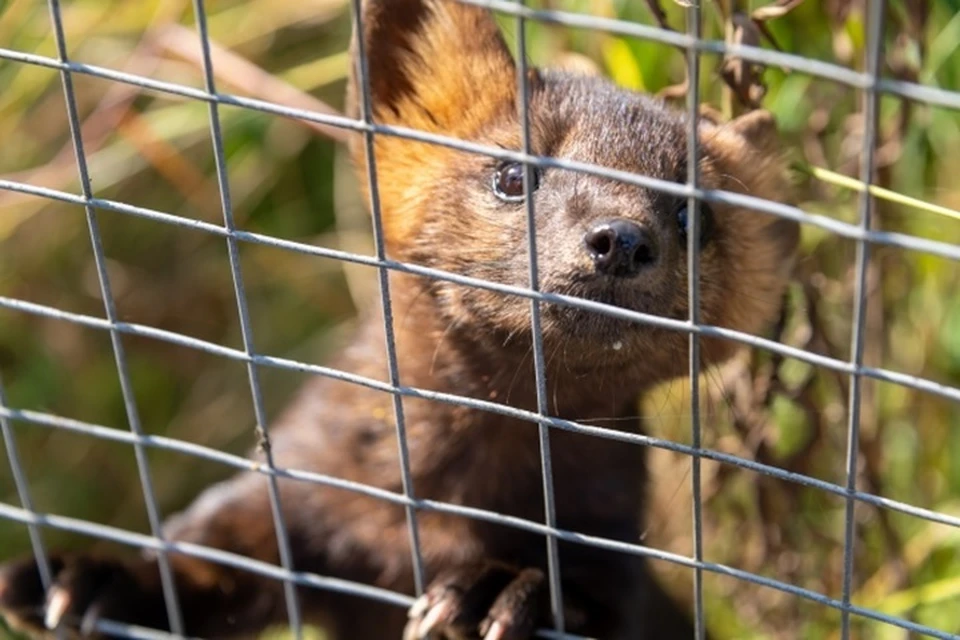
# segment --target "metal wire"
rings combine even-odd
[[[249,356],[254,354],[253,332],[250,320],[241,267],[238,243],[229,232],[235,230],[230,192],[228,172],[224,151],[218,103],[209,101],[208,105],[211,134],[224,226],[228,232],[227,239],[228,255],[244,350]],[[251,359],[246,362],[256,425],[255,429],[258,440],[258,448],[268,468],[274,466],[272,451],[267,426],[268,422],[264,408],[257,364]],[[281,565],[289,572],[293,572],[293,556],[283,512],[277,478],[271,475],[268,479],[268,491]],[[205,9],[203,0],[194,0],[194,9],[202,53],[204,82],[207,91],[212,94],[216,92]],[[302,635],[301,615],[296,588],[292,581],[284,579],[284,594],[291,631],[298,640]]]
[[[376,254],[378,262],[384,262],[386,255],[376,162],[374,133],[367,130],[364,134],[364,149]],[[382,265],[378,269],[380,299],[384,324],[385,344],[388,361],[390,387],[399,387],[400,380],[395,338],[388,269]],[[363,34],[362,9],[360,0],[352,0],[352,6],[359,60],[358,79],[360,86],[361,117],[365,124],[373,123],[373,111],[370,93],[370,78]],[[414,489],[410,469],[402,397],[398,394],[393,394],[393,404],[403,491],[407,497],[414,498]],[[406,507],[406,516],[411,544],[415,590],[418,596],[424,592],[425,578],[415,509],[412,503]]]
[[[64,68],[60,73],[69,126],[84,200],[89,201],[93,196],[71,73]],[[96,210],[85,202],[84,207],[102,300],[107,320],[112,325],[116,323],[117,317]],[[129,427],[134,434],[142,436],[142,427],[120,333],[111,326],[110,333],[111,343]],[[156,551],[163,595],[170,629],[175,633],[181,633],[183,628],[182,618],[172,569],[163,544]],[[149,463],[143,448],[138,445],[133,448],[151,532],[158,540],[163,541],[162,525],[151,477]],[[49,0],[48,4],[58,55],[61,62],[69,61],[59,0]],[[38,566],[46,565],[46,559],[38,558]]]
[[[845,607],[841,601],[811,590],[717,563],[704,562],[698,563],[690,558],[656,549],[558,529],[551,529],[542,524],[492,512],[432,501],[418,501],[418,507],[510,526],[541,535],[555,535],[558,539],[588,546],[661,560],[690,568],[697,568],[770,588],[839,610]],[[179,553],[276,579],[287,579],[298,584],[367,598],[402,607],[409,607],[415,600],[409,596],[359,583],[302,572],[292,573],[274,565],[210,547],[172,540],[166,546]],[[0,503],[0,517],[25,524],[34,524],[85,535],[145,549],[155,549],[161,543],[156,538],[117,528],[67,517],[33,512]],[[957,635],[860,606],[850,605],[848,610],[860,616],[933,637],[954,640]]]
[[[549,426],[542,418],[549,414],[545,362],[544,357],[540,300],[530,299],[531,332],[538,414],[541,418],[538,422],[538,429],[544,502],[544,517],[547,528],[557,528]],[[519,98],[518,104],[521,127],[522,148],[525,155],[531,155],[531,136],[529,116],[530,93],[529,88],[526,37],[526,22],[522,16],[518,16],[516,21],[518,50],[517,79]],[[534,167],[524,162],[524,197],[527,233],[527,249],[529,265],[529,282],[531,291],[539,291],[539,283],[535,204],[533,196],[534,186]],[[551,613],[555,630],[562,634],[565,625],[557,538],[548,534],[546,541]],[[525,0],[516,0],[521,6]]]
[[[879,92],[920,101],[932,106],[960,109],[960,93],[910,82],[871,77],[869,73],[859,73],[840,65],[748,45],[730,44],[723,41],[697,39],[686,34],[651,26],[621,20],[554,10],[536,10],[516,4],[510,0],[454,0],[458,2],[488,8],[506,15],[521,16],[534,21],[576,28],[582,28],[666,44],[685,49],[693,48],[703,53],[721,54],[768,66],[776,66],[857,88],[865,89],[873,84]],[[684,0],[683,4],[696,4],[688,0]]]
[[[842,637],[849,638],[851,614],[936,638],[957,638],[954,634],[851,603],[856,504],[868,504],[960,529],[960,518],[857,490],[856,474],[863,378],[879,380],[960,402],[960,389],[920,377],[862,364],[869,244],[897,247],[960,261],[960,246],[914,236],[870,229],[872,198],[866,190],[861,194],[859,223],[849,224],[761,198],[698,187],[697,117],[699,53],[724,53],[765,65],[777,65],[864,91],[864,129],[861,182],[871,184],[878,96],[886,94],[960,110],[960,92],[878,77],[884,2],[869,3],[867,62],[864,72],[780,52],[701,39],[698,4],[688,7],[687,33],[568,12],[534,10],[515,0],[457,0],[515,17],[518,28],[518,81],[523,150],[518,152],[396,126],[375,124],[371,112],[367,65],[360,40],[362,117],[357,120],[216,92],[203,0],[193,0],[203,55],[204,89],[199,89],[71,61],[67,55],[58,0],[49,0],[58,54],[58,59],[0,48],[0,58],[60,71],[80,177],[81,195],[0,179],[0,189],[84,206],[104,303],[104,318],[67,312],[51,307],[0,296],[0,308],[109,332],[127,411],[128,431],[9,406],[0,383],[0,426],[22,508],[0,503],[0,517],[26,524],[45,586],[51,579],[39,527],[70,531],[157,552],[173,636],[103,620],[100,630],[143,638],[178,637],[183,627],[166,553],[176,552],[283,580],[291,628],[299,634],[300,616],[296,586],[326,589],[408,608],[411,596],[349,581],[295,571],[279,500],[278,480],[285,479],[336,487],[402,506],[406,509],[417,595],[422,592],[424,577],[416,520],[419,510],[467,517],[541,535],[546,538],[554,631],[541,631],[541,637],[575,638],[564,632],[558,541],[662,560],[693,569],[696,635],[704,637],[702,572],[722,575],[787,593],[841,611]],[[679,184],[586,163],[536,156],[531,150],[525,31],[527,20],[598,30],[682,47],[688,52],[688,184]],[[752,335],[699,322],[699,262],[696,249],[701,201],[728,204],[818,227],[857,242],[855,309],[849,362],[815,354]],[[562,168],[688,198],[688,321],[672,320],[582,299],[539,292],[532,184],[534,167]],[[514,287],[388,259],[383,245],[374,150],[376,135],[391,135],[524,164],[530,287]],[[233,218],[218,106],[227,105],[359,131],[365,138],[376,256],[364,256],[237,230]],[[700,365],[699,340],[703,336],[724,338],[851,376],[845,486],[838,485],[739,457],[702,448],[698,382]],[[568,306],[688,334],[690,342],[692,441],[691,446],[549,416],[539,310],[543,303]],[[224,220],[223,226],[95,197],[90,186],[71,75],[82,74],[207,103]],[[389,272],[415,274],[520,297],[530,302],[537,399],[537,412],[400,384],[389,290]],[[390,378],[387,383],[330,368],[256,353],[239,262],[239,242],[269,246],[308,255],[368,265],[378,268]],[[840,599],[703,559],[700,459],[709,459],[845,498],[843,590]],[[693,557],[559,529],[555,517],[548,429],[553,428],[691,456],[694,496]],[[95,214],[102,209],[214,235],[226,239],[244,343],[242,351],[164,330],[117,320]],[[402,401],[409,396],[486,411],[538,424],[546,517],[542,523],[475,508],[416,498],[410,474]],[[403,491],[398,493],[319,473],[275,467],[270,451],[258,374],[262,366],[325,376],[389,393],[393,396]],[[121,339],[124,334],[141,336],[243,362],[247,366],[257,426],[265,452],[264,464],[198,445],[142,433]],[[267,476],[282,566],[276,566],[217,549],[162,539],[145,451],[148,447],[179,452]],[[134,447],[151,526],[150,536],[34,510],[19,460],[12,423],[65,430]],[[361,20],[359,0],[351,0],[357,25]]]
[[[693,545],[694,558],[697,563],[703,562],[701,463],[699,452],[702,442],[700,407],[700,387],[701,346],[699,334],[691,333],[689,337],[689,376],[691,423],[691,440],[694,453],[691,458]],[[694,47],[686,50],[687,58],[687,183],[695,190],[699,180],[699,97],[700,53]],[[689,321],[692,326],[700,323],[700,202],[694,195],[687,199],[688,214],[687,219],[688,295]],[[703,598],[703,573],[701,567],[695,567],[693,577],[694,627],[696,640],[705,639],[704,603]],[[687,32],[696,40],[701,36],[701,15],[699,3],[693,2],[686,9]]]
[[[392,260],[378,260],[369,256],[325,248],[240,230],[229,231],[215,224],[192,220],[171,214],[104,199],[93,199],[88,202],[82,198],[65,192],[0,179],[0,189],[40,196],[68,203],[87,204],[99,209],[113,211],[226,237],[230,236],[242,241],[369,266],[381,267],[477,288],[589,311],[642,324],[681,332],[721,338],[841,373],[857,371],[860,375],[929,393],[953,400],[960,400],[960,389],[932,380],[886,369],[866,366],[855,367],[849,362],[803,350],[755,335],[708,324],[693,325],[687,322],[629,310],[599,302],[553,293],[536,292],[526,288],[501,284],[415,264]],[[43,309],[42,305],[4,298],[4,305],[26,309]],[[141,326],[136,330],[168,338],[176,334]],[[715,202],[713,193],[694,190],[698,198]],[[81,318],[85,316],[62,311],[63,318]],[[880,236],[880,232],[870,232],[862,236],[868,240]],[[947,247],[960,251],[960,246],[937,243]],[[84,321],[96,324],[98,319],[87,317]],[[137,325],[119,323],[128,330]],[[682,195],[689,197],[689,191],[683,191]],[[188,341],[188,336],[178,336]]]
[[[7,408],[7,400],[2,378],[0,378],[0,432],[2,436],[15,486],[22,508],[29,512],[35,512],[27,482],[19,458],[19,452],[12,424],[6,414],[1,412]],[[53,574],[40,530],[35,524],[28,524],[28,532],[34,556],[36,560],[41,583],[46,592],[53,583]]]
[[[140,437],[101,425],[94,425],[41,412],[0,407],[0,415],[37,425],[55,427],[121,442],[137,442],[225,463],[240,469],[278,475],[346,489],[399,504],[430,505],[430,501],[418,500],[412,501],[400,494],[311,472],[292,470],[272,470],[249,460],[173,439],[147,435]],[[259,365],[319,375],[385,392],[488,411],[512,418],[537,422],[542,420],[537,414],[490,402],[464,398],[459,396],[409,387],[394,388],[383,382],[316,365],[266,356],[257,356],[252,359]],[[700,449],[699,456],[845,498],[848,494],[844,487],[808,476],[709,449]],[[695,452],[691,447],[668,440],[581,424],[548,416],[543,419],[553,428],[692,456]],[[856,492],[855,498],[862,502],[942,524],[960,528],[960,517],[922,508],[868,493]],[[169,342],[242,361],[248,359],[244,353],[209,343],[189,339]],[[130,324],[134,335],[157,337],[156,333]],[[84,326],[97,326],[85,323],[82,315],[73,319]],[[58,313],[46,317],[60,318]],[[124,331],[122,324],[118,329]]]
[[[699,199],[777,216],[823,229],[845,238],[927,253],[960,262],[960,246],[901,233],[870,230],[865,231],[858,226],[817,214],[809,213],[797,207],[748,195],[716,189],[707,190],[660,179],[583,162],[543,156],[535,156],[412,129],[385,125],[366,125],[352,121],[351,129],[389,135],[499,159],[528,163],[534,166],[568,170],[650,189],[683,198],[694,196]],[[250,108],[263,112],[295,117],[335,126],[338,122],[325,115],[222,94],[217,96],[217,103]],[[174,223],[210,231],[223,228],[165,213],[155,212],[145,208],[99,199],[93,199],[88,203],[95,207],[140,215],[165,217]],[[82,198],[66,192],[0,179],[0,189],[22,192],[79,204],[88,204]],[[295,242],[287,242],[286,246],[308,253],[316,251],[316,247]],[[366,259],[358,254],[343,253],[354,261]],[[269,241],[280,243],[285,241],[267,237]],[[5,57],[0,49],[0,58]]]
[[[841,640],[848,640],[850,633],[850,604],[853,577],[856,503],[852,496],[856,492],[859,457],[860,422],[863,378],[854,372],[850,376],[846,465],[846,480],[847,494],[845,508],[844,552],[842,587]],[[870,228],[873,200],[868,186],[873,183],[879,101],[879,95],[874,84],[865,88],[863,98],[863,138],[861,154],[861,179],[868,187],[861,193],[859,202],[860,224],[862,229]],[[851,345],[851,362],[855,370],[862,364],[865,338],[867,283],[869,263],[869,244],[861,240],[857,242],[854,292],[855,304]],[[868,37],[865,49],[865,66],[872,78],[879,77],[885,0],[874,0],[869,6],[867,17]]]
[[[718,40],[694,40],[685,34],[636,23],[581,14],[549,10],[535,10],[520,6],[509,0],[452,0],[460,3],[490,8],[507,15],[522,16],[528,19],[549,24],[589,29],[666,44],[682,48],[695,48],[701,52],[725,55],[768,66],[775,66],[856,88],[865,88],[873,82],[867,73],[860,73],[840,65],[747,45],[732,45]],[[880,78],[875,80],[878,92],[902,97],[949,109],[960,110],[960,92],[933,87],[917,83],[886,78]],[[188,95],[207,100],[214,99],[203,92],[186,86],[149,79],[93,65],[76,64],[73,70],[123,82],[138,78],[133,84],[144,82],[156,89],[182,95]],[[59,61],[48,57],[0,48],[0,57],[59,68]],[[311,112],[326,119],[315,121],[354,129],[358,123],[349,119]]]

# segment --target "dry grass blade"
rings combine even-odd
[[[940,215],[960,221],[960,211],[895,192],[895,191],[874,185],[870,185],[868,190],[875,197],[886,201],[911,207],[934,214]],[[864,183],[856,179],[817,166],[810,166],[805,168],[814,177],[824,182],[838,186],[858,192],[863,192],[866,187]]]
[[[278,103],[333,116],[343,116],[340,112],[318,99],[277,78],[240,56],[211,41],[210,45],[214,69],[218,79],[255,97],[265,98]],[[199,42],[194,32],[177,25],[170,25],[151,32],[150,37],[156,47],[200,67],[202,62]],[[301,124],[330,139],[345,145],[350,135],[346,130],[320,123],[298,120]]]
[[[721,75],[741,104],[751,109],[759,108],[763,98],[766,94],[766,88],[762,77],[763,67],[738,57],[728,56],[724,59],[721,69]],[[754,21],[744,13],[736,11],[732,13],[730,20],[731,26],[728,44],[739,46],[744,45],[758,47],[761,43],[761,32]]]
[[[781,17],[785,15],[801,4],[805,0],[778,0],[778,1],[755,10],[751,14],[752,19],[759,21],[765,21]]]

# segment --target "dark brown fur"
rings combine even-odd
[[[520,148],[514,63],[486,11],[436,0],[368,0],[364,9],[375,120],[513,149]],[[675,199],[654,191],[580,174],[548,170],[535,197],[541,288],[682,320],[687,317],[686,252],[674,219]],[[512,285],[528,284],[524,206],[499,201],[490,190],[496,160],[378,134],[376,159],[388,248],[392,257]],[[395,273],[390,277],[402,384],[536,410],[528,300]],[[544,516],[537,426],[491,413],[419,399],[403,398],[415,495],[541,521]],[[543,305],[543,328],[550,414],[638,433],[637,398],[654,384],[686,373],[687,336],[560,306]],[[531,74],[531,118],[534,151],[681,182],[686,179],[686,118],[647,98],[615,88],[602,79],[544,71]],[[297,569],[413,593],[408,529],[402,507],[315,483],[281,480],[280,491]],[[382,392],[328,379],[310,381],[272,428],[274,453],[280,467],[307,469],[401,492],[392,398]],[[797,240],[797,226],[764,215],[715,204],[715,235],[701,253],[703,321],[757,333],[776,317]],[[642,558],[562,543],[560,553],[568,630],[601,638],[674,638],[691,635],[690,624],[653,581]],[[561,528],[628,542],[640,542],[644,479],[642,448],[557,430],[550,434],[557,516]],[[226,637],[252,633],[286,618],[280,583],[176,554],[172,557],[189,634]],[[166,526],[170,539],[208,545],[272,563],[279,563],[265,478],[249,472],[210,489]],[[154,561],[57,557],[58,582],[72,597],[68,618],[74,622],[96,604],[95,614],[166,628],[165,612]],[[519,569],[546,569],[544,539],[518,530],[423,510],[417,516],[428,580],[494,562]],[[727,124],[701,123],[702,184],[782,201],[788,195],[770,116],[757,112]],[[628,218],[652,230],[661,248],[660,265],[639,279],[597,279],[582,239],[592,224],[611,218]],[[322,590],[300,589],[304,612],[345,639],[399,638],[407,617],[400,609]],[[34,626],[44,598],[31,560],[5,566],[0,577],[0,599],[7,617]],[[333,366],[377,379],[388,379],[381,318],[373,315]],[[706,366],[727,359],[735,345],[710,338],[703,343]],[[360,136],[353,147],[360,175],[366,175]],[[541,603],[537,624],[550,623]],[[357,115],[355,80],[349,104]]]

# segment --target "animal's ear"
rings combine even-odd
[[[776,153],[779,147],[779,135],[775,117],[767,110],[753,110],[734,119],[726,125],[732,132],[738,135],[761,153]]]
[[[720,111],[708,104],[704,103],[699,106],[699,116],[701,123],[705,122],[709,126],[719,126],[723,121],[723,116]]]
[[[772,113],[765,110],[753,110],[732,120],[727,126],[734,133],[751,146],[764,159],[772,164],[776,162],[783,163],[783,152],[776,120]],[[797,222],[783,218],[773,218],[766,230],[771,242],[778,248],[783,259],[781,266],[785,272],[790,272],[800,238],[800,227]],[[783,167],[781,176],[784,186],[784,191],[791,192],[776,194],[784,201],[791,202],[793,198],[791,179],[787,170]]]
[[[360,73],[360,42],[363,46],[369,91],[369,106],[376,123],[406,127],[467,140],[479,140],[483,129],[498,121],[516,118],[517,68],[490,11],[450,0],[362,0],[361,29],[355,28],[351,48],[351,72],[346,104],[350,117],[361,116],[363,89]],[[455,188],[449,179],[451,170],[473,156],[446,148],[389,135],[376,135],[375,140],[376,171],[380,177],[378,190],[387,247],[391,255],[402,256],[419,232],[435,198]],[[367,166],[362,135],[351,136],[351,151],[360,181],[369,205]]]
[[[796,196],[796,189],[786,163],[786,156],[782,147],[775,118],[770,112],[763,110],[754,110],[725,123],[716,122],[711,119],[701,120],[707,143],[715,157],[725,165],[737,168],[730,171],[740,177],[741,185],[732,184],[727,187],[736,190],[744,189],[748,194],[762,197],[783,203],[794,203]],[[789,277],[800,240],[800,225],[792,220],[766,214],[764,228],[766,245],[775,252],[781,277]]]
[[[368,72],[370,106],[375,120],[382,124],[393,124],[452,135],[466,135],[491,119],[492,111],[515,107],[516,81],[514,62],[490,11],[448,0],[362,0],[363,40]],[[358,33],[356,27],[351,52],[351,76],[347,102],[348,112],[355,118],[361,113],[361,93]]]

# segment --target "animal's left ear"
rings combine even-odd
[[[354,118],[360,114],[359,37],[363,39],[372,111],[377,122],[410,127],[442,134],[465,137],[507,108],[514,109],[517,80],[514,62],[492,15],[488,10],[447,0],[362,0],[362,34],[355,30],[351,51],[351,75],[346,109]]]
[[[758,151],[765,154],[777,153],[780,145],[778,129],[775,118],[768,110],[754,110],[736,118],[724,126]]]
[[[771,113],[765,110],[754,110],[725,123],[718,123],[707,120],[701,120],[705,141],[715,157],[725,165],[738,168],[736,174],[744,181],[742,185],[731,184],[729,188],[739,190],[745,187],[747,194],[769,198],[784,203],[793,203],[795,199],[794,187],[789,176],[775,118]],[[767,219],[764,230],[769,247],[776,252],[778,259],[777,263],[783,277],[787,277],[791,269],[800,240],[800,225],[793,220],[766,214]]]
[[[356,119],[361,113],[361,96],[365,95],[360,76],[360,42],[363,46],[371,110],[376,124],[399,126],[467,140],[476,140],[483,128],[503,119],[516,117],[517,76],[514,61],[489,10],[449,0],[362,0],[362,29],[355,28],[351,50],[351,73],[347,97],[347,112]],[[396,256],[412,245],[423,224],[434,196],[459,187],[449,181],[449,168],[464,160],[460,152],[391,135],[375,136],[375,155],[384,232],[389,250]],[[352,135],[351,150],[357,173],[367,197],[367,165],[362,135]]]
[[[789,176],[784,164],[783,151],[776,119],[768,110],[754,110],[735,119],[728,125],[732,131],[751,146],[759,156],[759,160],[781,168],[780,178],[784,186],[784,193],[778,194],[782,201],[790,203],[794,200]],[[779,248],[782,258],[781,267],[787,272],[791,270],[800,239],[800,226],[796,221],[778,217],[772,220],[766,229],[769,239]]]

